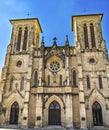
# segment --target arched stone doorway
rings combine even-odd
[[[10,119],[9,123],[12,124],[18,124],[19,110],[19,104],[16,102],[14,102],[11,107],[10,114]]]
[[[92,107],[93,117],[93,124],[96,126],[104,125],[103,124],[102,111],[102,109],[99,103],[97,101],[95,102],[94,102]]]
[[[50,104],[49,108],[48,117],[48,124],[51,125],[61,125],[61,109],[59,103],[55,101],[54,101]]]

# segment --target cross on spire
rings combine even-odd
[[[53,39],[55,43],[57,39],[57,38],[55,36]]]
[[[54,41],[53,46],[57,46],[57,43],[56,42],[57,38],[55,36],[53,39]]]
[[[30,16],[31,14],[29,12],[25,15]]]

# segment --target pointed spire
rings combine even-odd
[[[44,36],[42,36],[42,39],[41,46],[44,46]]]
[[[68,36],[67,34],[66,36],[66,43],[65,41],[66,45],[69,45]]]
[[[57,41],[56,43],[57,38],[55,37],[54,36],[53,41],[54,39],[53,46],[57,46]]]

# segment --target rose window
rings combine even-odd
[[[60,67],[60,65],[57,61],[53,61],[50,65],[50,70],[54,72],[55,72],[59,71]]]

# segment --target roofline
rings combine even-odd
[[[73,29],[73,18],[76,17],[80,17],[89,16],[93,16],[102,15],[101,20],[102,22],[102,18],[104,14],[102,13],[98,13],[100,14],[91,14],[79,15],[73,15],[72,18],[72,31]]]
[[[43,32],[38,18],[27,18],[23,19],[11,19],[9,20],[12,25],[12,21],[16,21],[27,20],[37,20],[40,28],[41,30],[41,34]]]

